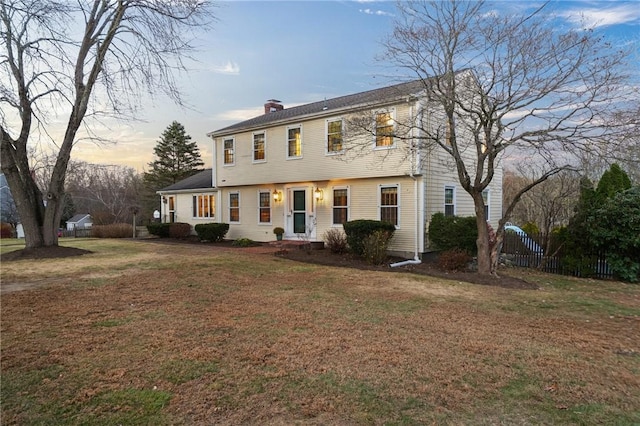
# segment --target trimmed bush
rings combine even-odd
[[[350,221],[343,224],[343,227],[345,232],[348,245],[352,252],[360,256],[364,254],[363,240],[376,231],[385,231],[390,233],[389,240],[395,231],[395,227],[393,224],[386,222],[374,220],[359,219],[359,220]]]
[[[169,229],[169,238],[185,238],[191,236],[191,225],[187,223],[174,222],[170,224]]]
[[[91,236],[95,238],[131,238],[133,235],[133,228],[131,224],[121,223],[115,223],[117,224],[100,225],[96,225],[92,226],[91,231]]]
[[[348,248],[347,240],[344,231],[338,228],[330,228],[323,234],[323,238],[325,245],[329,248],[332,253],[341,254],[346,252]]]
[[[468,217],[450,216],[446,216],[442,213],[436,213],[432,216],[429,228],[429,239],[435,249],[444,251],[454,249],[458,249],[463,250],[473,255],[477,252],[477,248],[476,241],[478,236],[477,231],[476,219],[474,216]]]
[[[467,269],[468,265],[472,258],[467,252],[461,249],[455,248],[453,249],[447,250],[439,254],[437,261],[437,265],[439,269],[446,271],[463,271]]]
[[[207,223],[205,224],[201,224],[195,225],[195,230],[198,236],[199,240],[203,241],[218,242],[223,241],[224,238],[229,229],[229,224],[225,223]]]
[[[255,243],[254,241],[248,238],[241,238],[234,240],[232,243],[233,246],[238,247],[250,247],[254,245]]]
[[[376,230],[362,240],[363,252],[363,257],[369,264],[379,265],[385,262],[387,258],[387,249],[393,234],[392,232],[380,230]]]
[[[150,234],[153,235],[163,238],[168,238],[170,234],[169,231],[171,223],[152,223],[146,226]]]

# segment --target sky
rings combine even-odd
[[[198,145],[206,167],[210,167],[212,159],[212,142],[207,133],[263,113],[263,104],[269,99],[278,99],[288,107],[368,90],[399,82],[399,76],[379,56],[384,52],[380,42],[392,32],[396,15],[395,2],[385,1],[327,0],[323,1],[239,1],[217,2],[214,11],[217,20],[210,31],[199,35],[197,61],[189,64],[190,71],[177,77],[189,108],[181,108],[162,98],[145,101],[137,121],[112,125],[108,131],[110,137],[118,142],[114,145],[97,145],[87,141],[75,144],[72,159],[101,164],[116,164],[131,167],[140,172],[149,170],[148,164],[154,160],[153,150],[163,132],[174,120],[183,124],[187,132]],[[640,3],[636,1],[558,1],[553,4],[560,23],[567,26],[582,26],[584,20],[615,43],[624,44],[632,43],[640,49]],[[507,12],[534,5],[535,1],[504,1],[494,4],[497,10]]]

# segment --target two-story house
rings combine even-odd
[[[460,186],[454,166],[443,150],[412,149],[412,130],[408,130],[401,139],[399,126],[409,129],[414,120],[435,120],[438,115],[427,110],[423,82],[414,81],[285,109],[278,100],[267,101],[263,115],[208,133],[213,140],[213,167],[158,192],[163,197],[161,220],[191,223],[222,222],[230,224],[228,239],[249,238],[256,241],[274,241],[273,227],[285,228],[284,239],[320,241],[327,230],[354,219],[372,219],[390,221],[397,229],[390,247],[391,252],[412,257],[428,251],[426,233],[431,215],[436,212],[466,216],[475,215],[472,199]],[[490,221],[495,227],[501,214],[501,195],[502,175],[500,169],[486,193],[486,210]],[[352,117],[370,117],[371,133],[354,131]]]

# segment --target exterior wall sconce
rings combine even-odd
[[[282,192],[280,191],[274,190],[272,195],[275,202],[279,202],[282,201]]]
[[[324,200],[323,199],[323,190],[319,188],[316,188],[314,192],[314,198],[318,201]]]
[[[162,201],[165,205],[167,203],[167,199],[166,196],[162,196]]]

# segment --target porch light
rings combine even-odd
[[[323,190],[319,188],[316,188],[314,192],[314,197],[317,201],[321,201],[323,198]]]
[[[282,199],[282,192],[275,190],[274,189],[273,196],[273,200],[276,202],[280,202]]]

